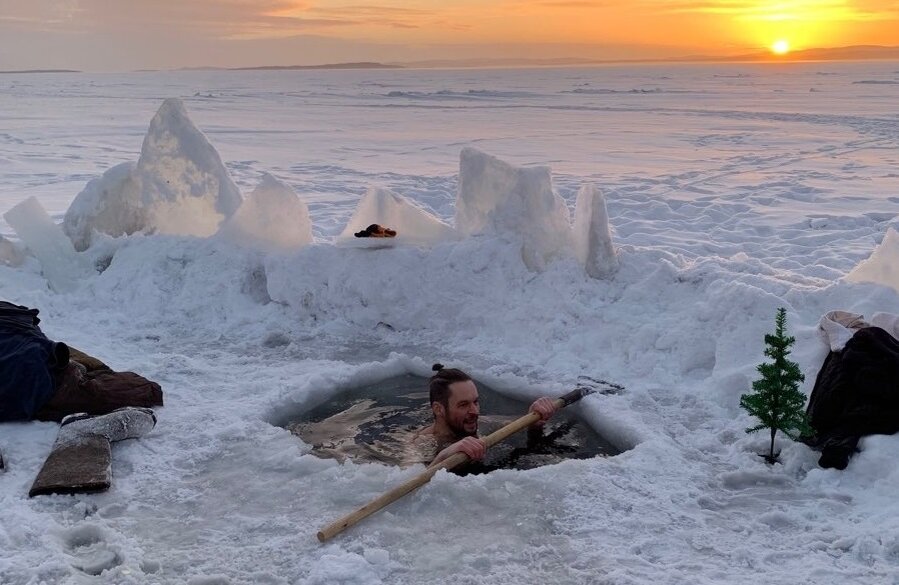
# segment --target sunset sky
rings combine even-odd
[[[0,0],[0,69],[65,68],[100,71],[167,67],[314,64],[353,61],[414,61],[436,59],[579,57],[601,59],[675,57],[694,54],[731,55],[767,50],[778,41],[792,49],[870,44],[899,46],[899,0],[776,0],[755,2],[742,0],[413,0],[402,1],[346,0]]]

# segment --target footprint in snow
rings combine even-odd
[[[98,526],[90,524],[83,524],[68,530],[64,535],[63,542],[66,550],[71,557],[73,567],[89,575],[99,576],[103,571],[108,570],[120,565],[122,561],[121,554],[108,544],[102,531]]]

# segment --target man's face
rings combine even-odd
[[[478,429],[479,405],[478,392],[474,382],[470,381],[456,382],[449,385],[450,394],[445,418],[447,425],[457,437],[476,436]]]

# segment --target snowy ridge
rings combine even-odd
[[[214,148],[189,118],[180,99],[167,98],[151,121],[137,165],[125,163],[114,166],[80,192],[64,215],[63,228],[78,250],[86,250],[98,235],[118,237],[138,232],[205,237],[212,235],[265,253],[288,252],[313,242],[313,227],[306,203],[299,199],[291,187],[266,172],[256,189],[244,200]],[[448,225],[412,201],[383,187],[369,187],[337,241],[345,245],[369,248],[402,244],[423,245],[470,236],[490,236],[520,243],[522,260],[531,271],[541,271],[554,259],[574,254],[593,278],[612,275],[617,266],[604,199],[594,186],[589,197],[579,197],[576,213],[580,219],[572,227],[567,205],[553,188],[550,167],[517,167],[476,149],[467,146],[461,150],[455,228]],[[66,265],[75,265],[82,259],[69,250],[63,261],[41,250],[71,248],[34,196],[30,207],[21,204],[3,216],[20,218],[9,222],[44,266],[44,272],[54,290],[70,290],[72,276],[65,274]],[[394,240],[354,242],[354,233],[376,223],[393,229]]]

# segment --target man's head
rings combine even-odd
[[[431,407],[436,423],[443,425],[457,437],[476,436],[478,428],[479,405],[477,388],[471,378],[461,370],[443,368],[437,364],[434,368],[438,372],[430,379],[429,386]]]

